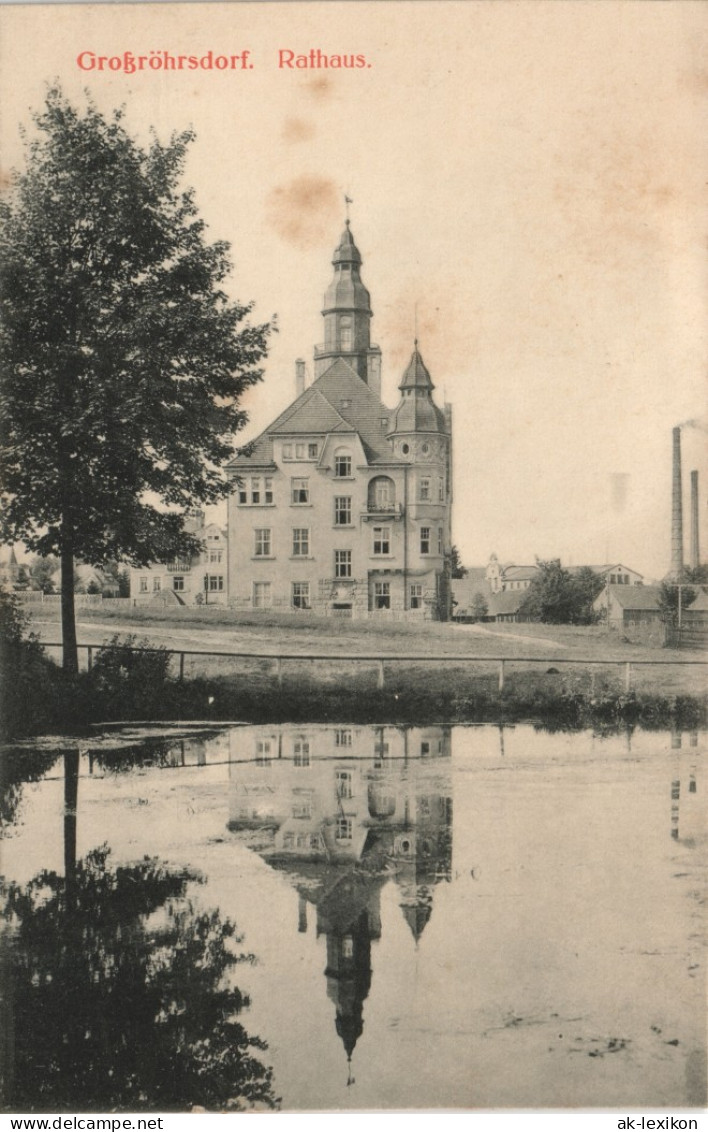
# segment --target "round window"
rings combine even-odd
[[[407,455],[410,451],[410,447],[408,443],[403,443],[401,446],[401,452],[405,455]]]

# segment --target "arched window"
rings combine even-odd
[[[353,348],[352,334],[351,317],[343,317],[340,321],[340,349],[348,351]]]
[[[334,453],[334,475],[338,478],[350,478],[352,475],[352,457],[349,449],[337,448]]]
[[[369,482],[368,489],[368,509],[371,511],[383,511],[390,510],[395,504],[395,483],[389,476],[379,476],[374,478]]]

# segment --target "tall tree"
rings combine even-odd
[[[593,601],[603,588],[603,578],[588,567],[584,567],[574,574],[561,566],[559,559],[537,562],[538,569],[525,595],[519,613],[530,620],[554,624],[588,624],[597,619],[593,609]]]
[[[197,504],[213,503],[229,492],[222,466],[233,453],[233,436],[247,419],[238,402],[246,388],[261,379],[270,324],[252,325],[246,319],[252,307],[230,300],[223,287],[231,266],[226,242],[209,243],[191,190],[179,188],[192,132],[176,133],[166,145],[153,138],[146,149],[126,133],[121,109],[105,118],[91,101],[83,108],[72,107],[59,89],[52,89],[34,121],[36,131],[26,139],[26,163],[0,207],[0,362],[2,366],[0,464],[4,510],[0,541],[20,540],[39,554],[57,553],[61,558],[64,668],[75,672],[77,660],[73,583],[75,558],[98,567],[111,558],[141,566],[156,558],[199,552],[198,539],[183,530],[184,514]]]

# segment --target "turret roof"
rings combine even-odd
[[[431,390],[434,388],[432,380],[426,366],[418,349],[417,338],[414,344],[414,350],[399,387],[400,389],[413,388],[423,388]]]
[[[351,263],[360,266],[362,262],[362,257],[354,241],[350,228],[350,223],[348,218],[345,223],[345,227],[333,257],[332,263],[336,265],[340,263]]]

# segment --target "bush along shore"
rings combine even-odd
[[[170,674],[169,650],[134,651],[150,643],[115,636],[96,652],[91,671],[69,677],[45,655],[38,640],[26,632],[21,613],[3,603],[0,636],[1,713],[3,737],[9,739],[50,732],[76,732],[97,723],[137,720],[145,721],[236,720],[247,722],[345,722],[400,724],[534,722],[553,729],[614,728],[638,725],[648,728],[699,728],[708,725],[708,696],[622,692],[615,684],[589,688],[578,676],[560,677],[521,672],[500,692],[493,676],[462,677],[443,662],[409,671],[400,666],[385,688],[372,687],[371,673],[334,679],[309,674],[305,666],[279,684],[273,674],[256,665],[253,672],[179,680]]]

